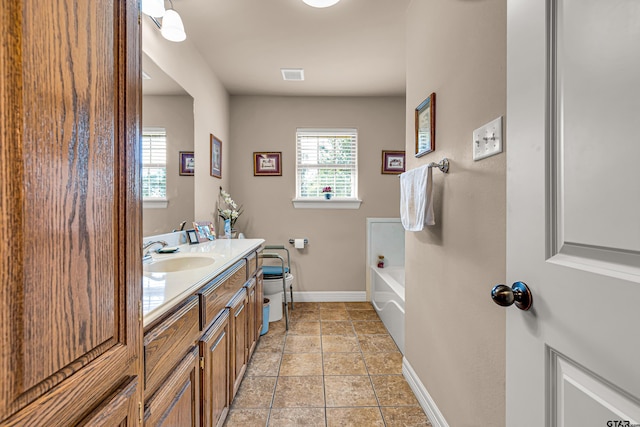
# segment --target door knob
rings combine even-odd
[[[526,311],[530,309],[533,300],[531,292],[525,283],[519,281],[514,283],[511,288],[503,284],[499,284],[493,287],[491,294],[493,301],[500,306],[510,306],[515,303],[516,307],[522,310]]]

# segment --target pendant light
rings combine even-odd
[[[161,33],[164,38],[170,41],[176,42],[180,42],[186,40],[186,34],[184,30],[184,26],[181,18],[179,14],[172,8],[165,11],[162,21]]]
[[[332,6],[338,3],[341,0],[303,0],[303,2],[310,6],[317,8],[324,8]]]
[[[142,0],[141,11],[145,14],[154,18],[159,18],[163,17],[165,13],[164,0]]]

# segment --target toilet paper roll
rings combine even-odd
[[[304,239],[295,239],[294,242],[294,247],[298,249],[302,249],[306,246],[305,245]]]

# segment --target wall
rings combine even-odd
[[[143,236],[165,233],[177,228],[182,221],[186,220],[190,225],[194,218],[194,176],[179,176],[179,151],[193,151],[194,143],[194,131],[193,98],[189,96],[143,96],[143,127],[162,127],[166,129],[167,135],[167,197],[169,201],[166,209],[143,208]]]
[[[194,100],[194,155],[196,163],[194,181],[195,194],[194,209],[196,220],[214,220],[215,205],[219,186],[225,186],[229,178],[228,168],[229,156],[228,146],[224,143],[228,142],[229,106],[229,95],[217,77],[211,70],[201,55],[188,40],[176,43],[165,40],[152,22],[146,16],[142,16],[142,50],[170,77],[190,94]],[[211,177],[209,168],[210,148],[210,133],[223,140],[222,179]]]
[[[407,166],[411,168],[447,157],[451,159],[451,170],[447,175],[434,171],[434,186],[436,225],[419,232],[408,232],[406,236],[406,358],[435,402],[450,426],[505,426],[505,310],[492,303],[489,294],[492,285],[505,281],[506,233],[506,158],[505,153],[476,162],[472,161],[471,136],[474,129],[506,113],[506,0],[414,0],[407,10],[407,65],[406,152],[414,149],[414,109],[432,92],[436,92],[436,152],[417,159],[410,156]]]
[[[404,142],[404,97],[389,97],[371,98],[231,96],[231,152],[230,165],[232,176],[229,190],[233,199],[244,206],[244,211],[236,226],[248,237],[262,237],[270,244],[285,244],[291,249],[296,291],[365,291],[366,217],[399,217],[399,180],[397,175],[381,175],[381,153],[383,149],[402,150]],[[296,127],[354,127],[358,129],[359,198],[364,201],[358,210],[314,209],[294,209],[291,200],[295,197]],[[253,177],[253,151],[282,151],[282,177]],[[300,252],[288,243],[289,238],[305,237],[309,239],[309,246]]]

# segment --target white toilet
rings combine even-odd
[[[268,298],[270,300],[269,305],[269,322],[279,321],[283,315],[283,285],[282,278],[275,279],[264,279],[263,284],[264,298]],[[288,291],[293,282],[294,278],[293,274],[287,273],[285,278],[286,290]]]

